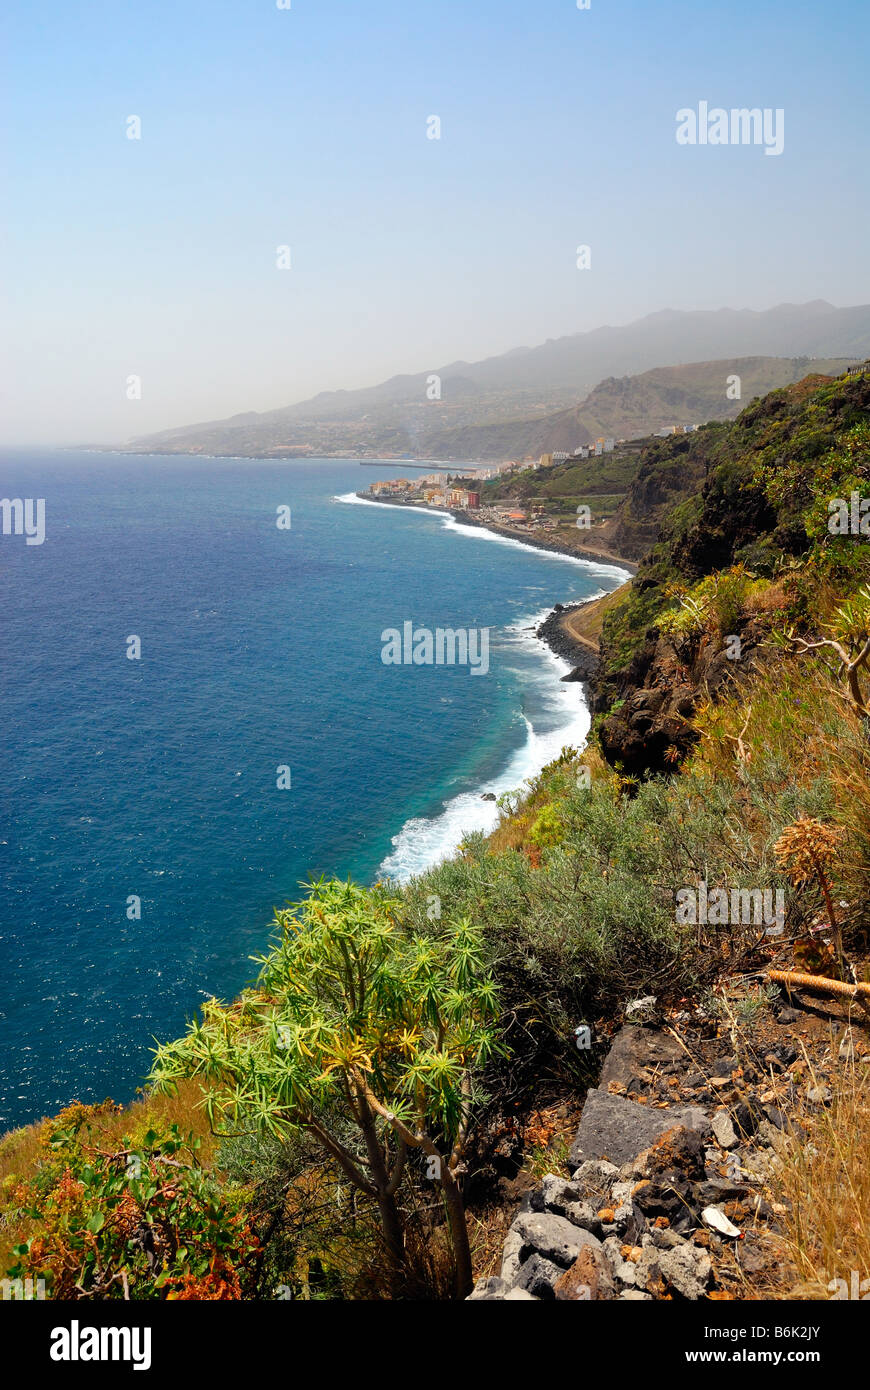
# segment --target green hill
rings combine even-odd
[[[805,358],[737,357],[657,368],[636,376],[609,377],[599,383],[579,405],[539,418],[469,426],[434,433],[427,437],[427,446],[436,457],[480,459],[533,458],[549,452],[572,452],[600,436],[629,439],[642,437],[671,426],[697,424],[712,420],[736,418],[748,401],[771,390],[798,381],[809,372],[838,376],[849,363],[843,358],[812,360]],[[739,377],[740,399],[733,399],[727,394],[733,377]]]

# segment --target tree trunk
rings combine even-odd
[[[377,1199],[383,1236],[386,1247],[390,1270],[389,1276],[391,1285],[396,1284],[405,1264],[404,1235],[394,1196],[385,1192],[380,1192]]]
[[[471,1255],[463,1203],[458,1183],[445,1165],[443,1186],[449,1226],[454,1250],[455,1270],[455,1295],[457,1299],[465,1299],[472,1290],[473,1281]]]
[[[377,1191],[377,1200],[382,1230],[390,1266],[389,1275],[390,1283],[395,1285],[405,1263],[404,1234],[398,1208],[393,1193],[389,1191],[390,1179],[387,1161],[378,1139],[375,1123],[364,1096],[358,1096],[360,1122],[364,1137],[373,1181]]]

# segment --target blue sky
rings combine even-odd
[[[868,301],[868,4],[851,0],[833,6],[792,1],[594,0],[585,12],[572,0],[293,0],[289,11],[268,0],[189,0],[42,5],[8,0],[2,24],[5,319],[5,440],[110,441],[154,429],[289,403],[323,389],[370,384],[397,371],[432,369],[665,308],[762,307],[822,297],[840,305]],[[680,147],[675,140],[675,112],[704,100],[714,105],[783,108],[785,151],[771,158],[758,147]],[[592,246],[592,270],[576,270],[575,247]],[[291,245],[293,270],[276,269],[276,246]],[[142,400],[126,400],[126,378],[142,377]],[[426,139],[428,116],[441,117],[442,139]],[[141,118],[142,140],[125,137],[130,114]]]

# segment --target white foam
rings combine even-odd
[[[374,501],[363,498],[353,491],[345,494],[332,496],[334,501],[350,504],[372,506],[398,506],[398,504],[379,503]]]
[[[505,546],[548,556],[555,560],[581,566],[591,573],[617,577],[622,580],[630,577],[629,572],[618,565],[595,561],[553,550],[546,549],[493,531],[486,527],[459,522],[451,513],[435,508],[415,506],[401,503],[393,504],[364,498],[353,492],[334,496],[333,501],[367,506],[384,507],[436,518],[442,522],[445,528],[461,536],[491,541]]]
[[[526,629],[538,625],[549,609],[538,617],[520,619],[505,630],[516,642],[533,643],[542,659],[541,683],[546,685],[550,715],[558,720],[554,728],[538,733],[524,714],[520,716],[526,727],[526,741],[509,759],[503,771],[473,791],[461,793],[444,803],[442,811],[430,818],[410,818],[392,840],[393,849],[380,866],[377,876],[403,883],[452,855],[466,833],[475,830],[490,833],[498,823],[499,811],[494,802],[481,800],[484,792],[492,792],[497,796],[516,790],[558,756],[564,746],[584,747],[591,722],[589,711],[576,683],[560,684],[558,679],[571,670],[570,663],[554,654]]]
[[[393,849],[380,866],[377,876],[403,883],[454,854],[464,835],[475,829],[489,834],[499,821],[499,811],[494,802],[482,800],[483,792],[502,793],[519,789],[567,746],[584,747],[592,720],[577,683],[560,684],[560,678],[572,669],[569,662],[555,654],[533,634],[552,609],[548,607],[537,614],[520,618],[502,630],[509,643],[531,644],[541,662],[539,681],[547,695],[546,722],[555,726],[537,732],[525,714],[519,714],[526,727],[526,740],[509,759],[503,771],[473,791],[463,792],[445,802],[441,811],[431,818],[410,818],[392,840]],[[619,566],[543,549],[483,527],[459,522],[451,512],[371,500],[352,492],[333,498],[342,503],[395,509],[435,518],[459,536],[485,540],[583,567],[591,575],[625,580],[631,576]],[[590,601],[611,590],[606,587],[589,596]]]

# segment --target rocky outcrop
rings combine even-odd
[[[585,1160],[605,1158],[618,1164],[625,1163],[652,1144],[662,1133],[676,1125],[709,1133],[711,1124],[704,1111],[697,1107],[668,1107],[664,1109],[654,1109],[601,1089],[592,1088],[588,1093],[579,1128],[570,1152],[570,1161],[579,1167]]]
[[[608,541],[617,552],[638,560],[646,554],[655,543],[662,523],[670,508],[694,493],[704,482],[707,444],[705,434],[691,434],[651,442],[644,451],[638,471],[609,525]]]
[[[618,1033],[603,1064],[598,1087],[588,1092],[565,1174],[551,1173],[525,1196],[505,1238],[499,1274],[478,1280],[470,1301],[639,1301],[663,1298],[694,1301],[724,1288],[716,1272],[725,1252],[740,1248],[738,1268],[749,1271],[763,1264],[756,1227],[771,1216],[760,1191],[782,1137],[783,1116],[759,1103],[737,1058],[715,1056],[716,1042],[703,1066],[671,1031],[630,1023]]]
[[[594,690],[592,706],[595,713],[607,712],[598,732],[602,751],[609,763],[619,766],[626,774],[640,776],[674,769],[700,739],[693,720],[700,701],[716,697],[729,685],[741,681],[758,668],[762,659],[761,645],[767,635],[755,621],[740,619],[730,637],[739,638],[739,646],[705,635],[692,641],[666,638],[652,627],[617,685],[620,698],[613,702],[613,688]]]
[[[555,654],[570,662],[572,666],[571,672],[561,679],[568,681],[586,681],[593,675],[598,665],[598,654],[596,650],[572,637],[565,629],[563,622],[566,615],[585,606],[582,604],[564,605],[556,604],[553,610],[536,630],[536,636],[547,644]]]

